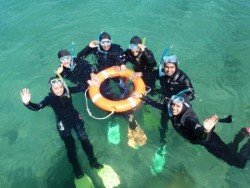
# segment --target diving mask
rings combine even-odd
[[[132,44],[129,44],[129,48],[133,51],[137,51],[141,49],[137,46],[139,45],[134,44],[130,43]]]
[[[179,61],[176,56],[177,55],[171,55],[167,56],[164,56],[163,58],[163,62],[166,63],[178,64],[179,62]]]
[[[71,56],[69,55],[67,56],[61,57],[59,60],[62,62],[66,62],[71,61]]]
[[[107,39],[104,39],[100,41],[100,45],[103,46],[110,46],[111,44],[111,40]]]

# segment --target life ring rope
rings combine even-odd
[[[87,92],[89,89],[88,87],[85,92],[85,97],[86,105],[86,109],[89,115],[90,116],[95,119],[99,120],[103,120],[108,118],[112,115],[113,115],[115,111],[113,110],[112,109],[111,113],[104,117],[97,117],[93,116],[89,108],[88,103],[87,96]]]

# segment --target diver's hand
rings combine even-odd
[[[100,83],[96,81],[92,80],[88,80],[87,82],[89,85],[90,86],[95,86],[99,87],[100,85]]]
[[[210,132],[215,125],[218,121],[218,116],[216,115],[214,115],[204,121],[203,123],[205,130],[205,132]]]
[[[131,95],[131,97],[136,98],[142,98],[143,95],[142,94],[137,92],[133,92]]]
[[[121,71],[125,71],[127,69],[126,66],[127,65],[122,64],[120,68]]]
[[[91,78],[92,81],[100,82],[100,80],[98,76],[96,74],[92,73],[90,74]]]
[[[87,83],[91,86],[95,86],[99,87],[100,85],[100,80],[98,76],[96,74],[92,73],[90,74],[91,80],[88,80]]]
[[[132,80],[136,80],[134,79],[139,78],[143,75],[142,72],[135,72],[130,78]]]
[[[21,94],[22,102],[26,105],[30,102],[31,98],[31,92],[30,94],[29,89],[25,88],[24,88],[20,94]]]
[[[138,44],[138,46],[141,50],[142,52],[145,51],[146,46],[142,45],[143,44]]]
[[[99,42],[97,40],[93,40],[95,41],[91,41],[89,44],[89,47],[92,48],[94,48],[98,46]]]

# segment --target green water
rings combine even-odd
[[[64,146],[56,131],[54,116],[52,110],[48,108],[38,113],[32,112],[23,107],[20,97],[20,90],[25,87],[31,88],[33,102],[39,102],[48,92],[47,82],[58,66],[57,53],[60,49],[68,49],[71,43],[75,43],[74,49],[76,53],[92,40],[97,38],[99,32],[105,30],[111,34],[113,42],[120,44],[125,50],[132,35],[147,37],[146,46],[153,51],[158,62],[164,48],[174,44],[173,52],[176,53],[181,62],[180,66],[190,77],[195,88],[197,97],[193,104],[201,120],[210,115],[216,113],[221,117],[232,113],[235,119],[231,125],[218,126],[216,131],[226,143],[230,142],[235,134],[241,127],[250,126],[250,106],[249,102],[250,90],[249,78],[250,62],[250,0],[235,1],[231,0],[162,0],[92,1],[88,0],[64,1],[0,0],[1,9],[0,16],[0,42],[1,84],[0,111],[1,115],[0,130],[0,188],[34,188],[38,187],[49,188],[59,187],[64,188],[74,187],[72,171],[66,157]],[[109,144],[107,136],[108,130],[108,121],[98,121],[89,117],[86,111],[83,94],[78,94],[73,97],[75,106],[81,113],[86,123],[86,130],[94,147],[96,155],[100,162],[110,165],[119,174],[122,188],[143,188],[189,187],[228,188],[249,187],[250,179],[249,163],[244,170],[236,169],[217,159],[200,146],[193,146],[183,140],[171,127],[167,135],[168,141],[167,145],[166,166],[163,172],[153,177],[150,171],[150,164],[155,152],[160,145],[158,130],[160,113],[151,107],[147,108],[147,114],[141,107],[136,114],[136,118],[148,137],[147,145],[137,150],[130,148],[127,144],[127,122],[122,119],[118,119],[121,129],[121,143],[117,145]],[[85,155],[78,146],[78,152],[82,167],[91,178],[97,187],[103,187],[102,183],[96,173],[90,169]],[[107,115],[91,104],[91,108],[95,115],[102,116]]]

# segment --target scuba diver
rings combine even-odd
[[[87,88],[88,87],[87,80],[91,79],[90,78],[90,74],[94,71],[94,68],[90,63],[83,59],[81,59],[74,57],[71,56],[69,51],[65,50],[60,50],[58,53],[58,58],[60,62],[60,67],[58,68],[56,72],[58,76],[60,75],[64,78],[70,80],[79,90],[84,92]]]
[[[114,44],[112,43],[111,38],[109,34],[105,32],[102,32],[99,37],[98,40],[91,41],[86,47],[77,54],[77,58],[86,58],[88,55],[93,54],[97,59],[97,71],[99,72],[105,69],[116,65],[120,66],[122,70],[126,69],[125,64],[124,66],[125,59],[123,50],[120,45]]]
[[[137,36],[134,36],[130,41],[129,47],[130,48],[125,51],[126,61],[127,61],[133,64],[133,68],[137,75],[141,77],[148,87],[149,86],[151,89],[151,94],[155,93],[154,92],[156,79],[157,75],[156,69],[156,61],[152,52],[148,49],[142,44],[142,40]]]
[[[232,121],[230,115],[225,119],[218,119],[218,115],[214,115],[204,121],[203,125],[200,123],[196,114],[193,110],[189,102],[188,98],[180,95],[175,95],[171,97],[169,102],[169,106],[168,110],[171,121],[175,130],[188,141],[193,144],[198,144],[205,147],[208,151],[216,157],[224,161],[228,164],[235,167],[240,168],[244,168],[250,155],[250,139],[248,139],[247,143],[241,147],[240,151],[238,153],[238,147],[240,143],[246,136],[250,136],[250,128],[242,128],[235,136],[234,140],[228,145],[224,143],[218,135],[214,132],[215,126],[217,122],[225,122],[229,123]]]
[[[84,122],[81,117],[78,111],[73,107],[71,95],[72,94],[80,91],[75,87],[68,88],[63,80],[56,77],[52,77],[49,81],[49,87],[50,91],[48,95],[41,102],[37,104],[31,102],[31,94],[29,89],[25,88],[22,90],[21,95],[22,101],[27,108],[33,111],[38,111],[48,106],[52,108],[55,114],[57,123],[56,127],[60,137],[64,142],[67,153],[67,157],[73,168],[73,171],[76,178],[79,179],[84,176],[84,174],[81,168],[77,158],[75,142],[74,138],[72,137],[71,130],[73,129],[77,135],[77,136],[81,143],[82,148],[86,154],[90,164],[91,168],[100,169],[104,166],[99,163],[94,155],[93,147],[89,140],[84,127]]]
[[[160,142],[165,143],[166,141],[166,134],[165,134],[168,128],[169,115],[166,112],[168,102],[173,95],[176,95],[183,92],[186,93],[186,97],[191,101],[195,98],[194,93],[194,89],[190,80],[188,76],[181,70],[178,68],[179,61],[176,56],[177,55],[167,55],[162,57],[161,64],[163,66],[159,71],[160,73],[158,79],[160,80],[161,92],[162,97],[160,102],[156,102],[148,97],[145,96],[141,99],[144,100],[146,104],[148,104],[158,108],[159,105],[163,104],[165,106],[164,107],[161,113],[161,128],[159,129],[160,133]]]

